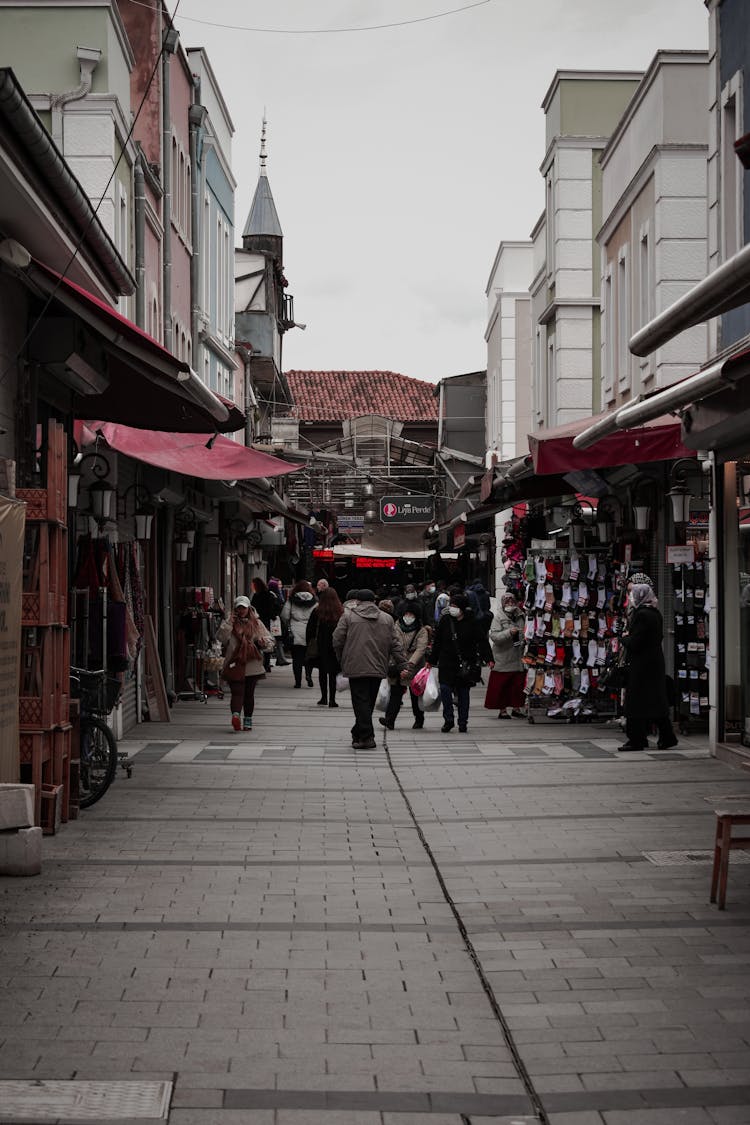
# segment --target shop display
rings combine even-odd
[[[708,616],[710,609],[707,565],[701,560],[671,567],[674,598],[674,625],[675,651],[674,655],[675,707],[680,730],[686,733],[691,726],[708,723],[709,711],[709,637]]]
[[[521,560],[516,549],[506,573],[506,587],[515,594],[526,616],[522,661],[526,669],[525,691],[530,722],[542,717],[563,720],[614,718],[617,713],[622,634],[626,624],[625,609],[626,566],[612,559],[609,547],[536,549],[531,549]]]
[[[223,699],[220,676],[223,660],[220,646],[216,640],[217,631],[224,618],[224,608],[215,598],[213,587],[179,587],[178,595],[181,608],[177,626],[176,649],[176,668],[179,699],[196,699],[205,703],[209,694]]]

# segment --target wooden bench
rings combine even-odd
[[[750,850],[750,835],[733,836],[734,827],[750,825],[750,798],[746,796],[723,798],[714,810],[717,818],[710,900],[712,904],[718,900],[718,909],[725,909],[730,854],[732,850]]]

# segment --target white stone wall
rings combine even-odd
[[[553,175],[553,260],[547,263],[548,274],[553,282],[555,299],[559,302],[571,298],[591,298],[593,285],[592,254],[592,149],[588,147],[567,147],[564,142],[557,145],[551,170]]]

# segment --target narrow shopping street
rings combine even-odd
[[[231,732],[226,701],[177,703],[172,724],[135,728],[133,778],[120,777],[102,801],[45,843],[42,877],[1,881],[0,971],[3,989],[0,1072],[3,1082],[44,1081],[172,1083],[169,1125],[394,1125],[548,1121],[556,1125],[746,1122],[750,1097],[750,889],[743,855],[733,856],[726,913],[708,903],[714,798],[749,790],[747,779],[707,755],[703,739],[684,739],[678,751],[619,755],[616,729],[498,722],[474,691],[468,734],[440,735],[437,713],[417,732],[404,712],[389,738],[392,772],[384,750],[352,751],[348,694],[336,710],[316,706],[317,689],[293,690],[290,669],[276,669],[260,686],[253,732]],[[421,830],[464,928],[466,940],[433,868]],[[33,1120],[13,1113],[4,1095],[0,1121]]]

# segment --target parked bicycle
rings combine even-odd
[[[116,739],[105,719],[119,700],[121,689],[120,681],[107,675],[104,669],[90,670],[71,667],[71,697],[80,699],[80,761],[79,804],[80,808],[88,808],[101,798],[114,780],[120,758],[129,778],[133,770],[127,756],[118,754]]]

